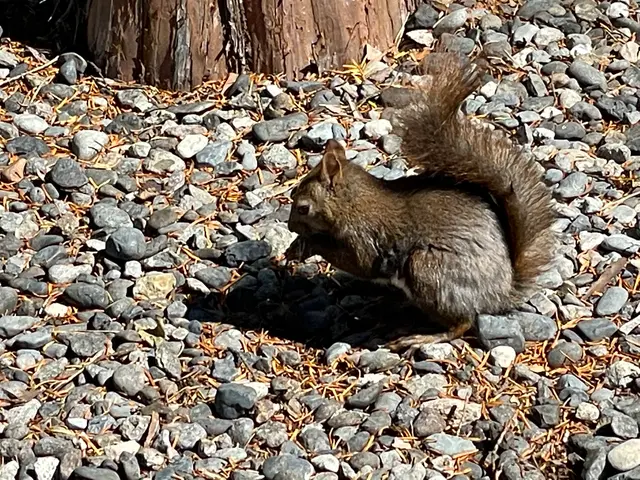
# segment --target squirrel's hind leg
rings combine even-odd
[[[466,333],[473,325],[473,320],[470,319],[457,323],[448,330],[444,332],[433,334],[416,334],[403,336],[389,342],[386,345],[391,351],[396,352],[404,351],[403,356],[406,358],[412,357],[414,353],[421,345],[435,343],[450,341],[460,337]]]

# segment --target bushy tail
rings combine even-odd
[[[399,114],[403,151],[410,165],[419,168],[423,175],[441,175],[456,181],[478,185],[486,189],[501,206],[508,223],[506,227],[514,271],[514,295],[526,295],[535,282],[536,277],[550,264],[556,250],[556,236],[552,228],[555,218],[549,189],[541,182],[541,175],[535,160],[525,157],[504,134],[496,130],[491,130],[488,125],[470,119],[458,112],[461,103],[482,83],[483,67],[477,63],[471,63],[456,54],[436,52],[428,55],[422,65],[426,85],[421,85],[415,102]]]

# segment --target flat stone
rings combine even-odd
[[[511,346],[518,354],[524,351],[524,345],[525,339],[520,323],[506,316],[479,315],[477,321],[480,341],[485,348],[489,350],[495,347],[503,345]]]
[[[613,322],[607,319],[593,319],[591,320],[583,320],[577,324],[577,328],[588,340],[596,342],[612,336],[617,332],[618,328]]]
[[[262,469],[264,475],[267,480],[297,480],[310,480],[315,471],[311,463],[301,458],[296,457],[290,454],[285,454],[267,458],[264,462]]]
[[[608,453],[607,457],[612,467],[619,471],[626,472],[640,466],[640,439],[630,439],[616,446]]]
[[[73,305],[87,309],[96,308],[105,309],[108,305],[110,300],[108,294],[104,288],[94,284],[76,283],[68,286],[64,291],[64,295]]]
[[[18,127],[21,130],[29,134],[40,134],[49,128],[49,126],[47,122],[39,116],[37,115],[27,113],[16,115],[14,118],[14,125]]]
[[[598,302],[595,311],[596,315],[603,316],[613,315],[619,312],[628,300],[629,296],[627,290],[621,287],[610,287],[605,292]]]
[[[436,433],[426,438],[426,444],[427,448],[439,454],[453,456],[472,453],[477,450],[474,444],[469,440],[444,433]]]
[[[253,135],[261,142],[278,142],[287,140],[293,131],[301,128],[308,124],[309,119],[306,113],[302,112],[298,112],[274,119],[256,123],[252,128]]]
[[[576,79],[582,85],[588,87],[600,87],[601,89],[606,91],[606,78],[603,73],[598,70],[594,67],[580,60],[576,60],[569,66],[568,73]]]
[[[91,160],[103,151],[109,140],[107,133],[93,130],[83,130],[76,133],[73,138],[71,144],[71,149],[76,156],[81,160]]]
[[[468,9],[464,8],[460,8],[442,17],[434,26],[433,32],[434,36],[439,37],[444,33],[454,33],[458,29],[465,25],[466,22],[469,17]]]

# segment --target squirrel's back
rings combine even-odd
[[[426,83],[419,88],[416,101],[402,111],[399,116],[403,153],[410,166],[419,168],[422,175],[452,179],[458,182],[475,185],[486,190],[500,207],[505,219],[504,229],[512,259],[515,295],[524,295],[535,282],[536,277],[551,263],[556,249],[556,235],[552,229],[555,218],[550,190],[542,181],[540,167],[534,160],[524,156],[506,136],[484,124],[472,121],[457,111],[461,104],[482,82],[482,68],[477,64],[471,63],[453,53],[430,53],[422,64]]]

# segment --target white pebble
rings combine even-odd
[[[577,406],[576,413],[576,418],[580,420],[592,422],[596,422],[600,416],[600,412],[598,408],[594,405],[588,402],[584,402]]]
[[[505,369],[512,365],[516,357],[516,353],[512,346],[503,345],[505,346],[498,346],[493,348],[490,353],[490,356],[494,364],[495,365]]]

